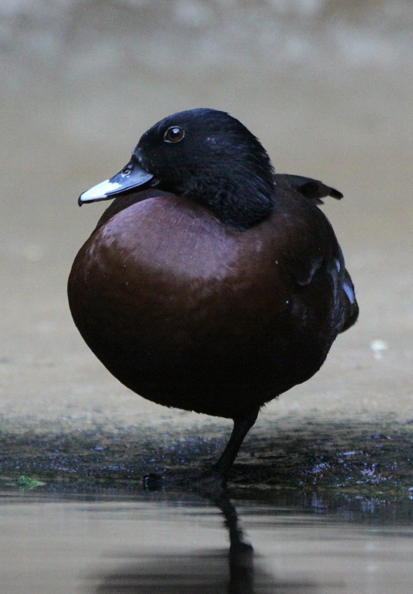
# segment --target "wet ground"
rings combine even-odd
[[[405,500],[413,493],[413,426],[394,421],[378,423],[343,422],[327,423],[308,419],[304,430],[303,424],[284,423],[270,424],[263,422],[246,440],[234,466],[228,484],[232,492],[243,492],[250,496],[258,497],[263,493],[272,498],[279,490],[296,490],[300,493],[322,493],[327,497],[337,494],[348,496],[379,497],[384,500]],[[178,433],[174,428],[147,431],[118,429],[110,432],[96,428],[77,432],[39,433],[28,430],[18,435],[4,431],[1,436],[0,474],[12,485],[25,486],[25,477],[43,481],[50,487],[92,488],[141,490],[145,475],[156,474],[167,489],[175,488],[174,481],[199,475],[213,464],[228,439],[228,432],[212,424],[197,431],[192,427]],[[198,489],[194,483],[189,489]]]
[[[410,592],[412,507],[413,347],[413,202],[411,97],[413,90],[412,7],[403,0],[349,3],[318,0],[236,2],[181,0],[60,1],[18,0],[0,3],[0,114],[2,130],[0,224],[0,444],[1,592],[220,592]],[[343,191],[345,200],[323,206],[336,231],[357,290],[361,313],[357,326],[338,338],[322,370],[310,381],[282,396],[263,410],[237,458],[228,487],[248,540],[254,547],[255,587],[251,580],[251,554],[230,559],[223,513],[210,499],[171,487],[170,477],[200,471],[217,458],[230,432],[230,422],[156,406],[127,391],[106,372],[84,345],[71,320],[66,299],[66,280],[75,254],[96,223],[105,205],[76,208],[79,193],[121,169],[141,134],[157,120],[175,111],[200,106],[224,109],[240,119],[263,141],[278,171],[313,176]],[[142,492],[142,475],[154,472],[165,477],[166,490],[155,493]],[[229,568],[240,565],[231,578]]]

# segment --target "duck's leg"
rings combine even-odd
[[[246,435],[255,422],[259,412],[259,408],[256,408],[249,415],[238,418],[234,418],[234,427],[228,443],[218,461],[213,467],[214,472],[225,478],[228,474],[231,467],[237,455],[241,445]]]
[[[229,440],[222,454],[217,462],[208,470],[200,475],[194,476],[185,475],[180,477],[172,476],[169,480],[170,484],[194,488],[194,483],[203,494],[221,493],[225,485],[227,476],[236,457],[244,439],[249,430],[254,424],[259,412],[259,408],[252,410],[248,415],[234,419],[234,426]],[[144,490],[156,490],[168,484],[168,480],[162,477],[152,473],[144,477]]]

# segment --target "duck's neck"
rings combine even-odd
[[[187,197],[211,210],[214,214],[223,224],[242,231],[250,228],[269,216],[274,206],[275,200],[275,181],[273,172],[269,172],[265,178],[256,175],[238,176],[233,176],[222,179],[215,187],[203,187],[199,185],[192,191],[187,193]]]

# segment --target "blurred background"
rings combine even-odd
[[[176,111],[197,107],[212,107],[230,112],[258,136],[271,155],[276,171],[316,177],[344,192],[345,199],[323,206],[336,231],[357,290],[362,315],[356,327],[338,339],[322,371],[309,382],[274,401],[263,415],[266,419],[341,418],[376,419],[387,415],[409,421],[412,415],[413,311],[413,185],[412,172],[413,140],[412,96],[413,84],[413,3],[407,0],[109,0],[2,0],[0,7],[0,95],[1,142],[0,257],[1,274],[0,365],[0,418],[2,428],[77,428],[85,426],[130,426],[145,422],[146,426],[174,419],[176,425],[212,422],[207,417],[169,410],[145,402],[116,382],[90,353],[72,324],[66,298],[66,282],[74,256],[93,228],[105,204],[76,207],[79,193],[114,174],[124,165],[142,133],[161,118]]]

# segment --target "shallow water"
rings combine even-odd
[[[102,491],[85,493],[65,492],[61,490],[36,494],[9,488],[0,492],[0,574],[2,594],[111,593],[221,594],[295,593],[299,592],[357,594],[411,593],[413,538],[412,502],[388,504],[373,500],[343,499],[339,502],[313,495],[294,500],[285,494],[263,502],[245,499],[231,502],[222,497],[215,502],[199,496],[186,494]],[[236,526],[235,509],[239,515]]]

